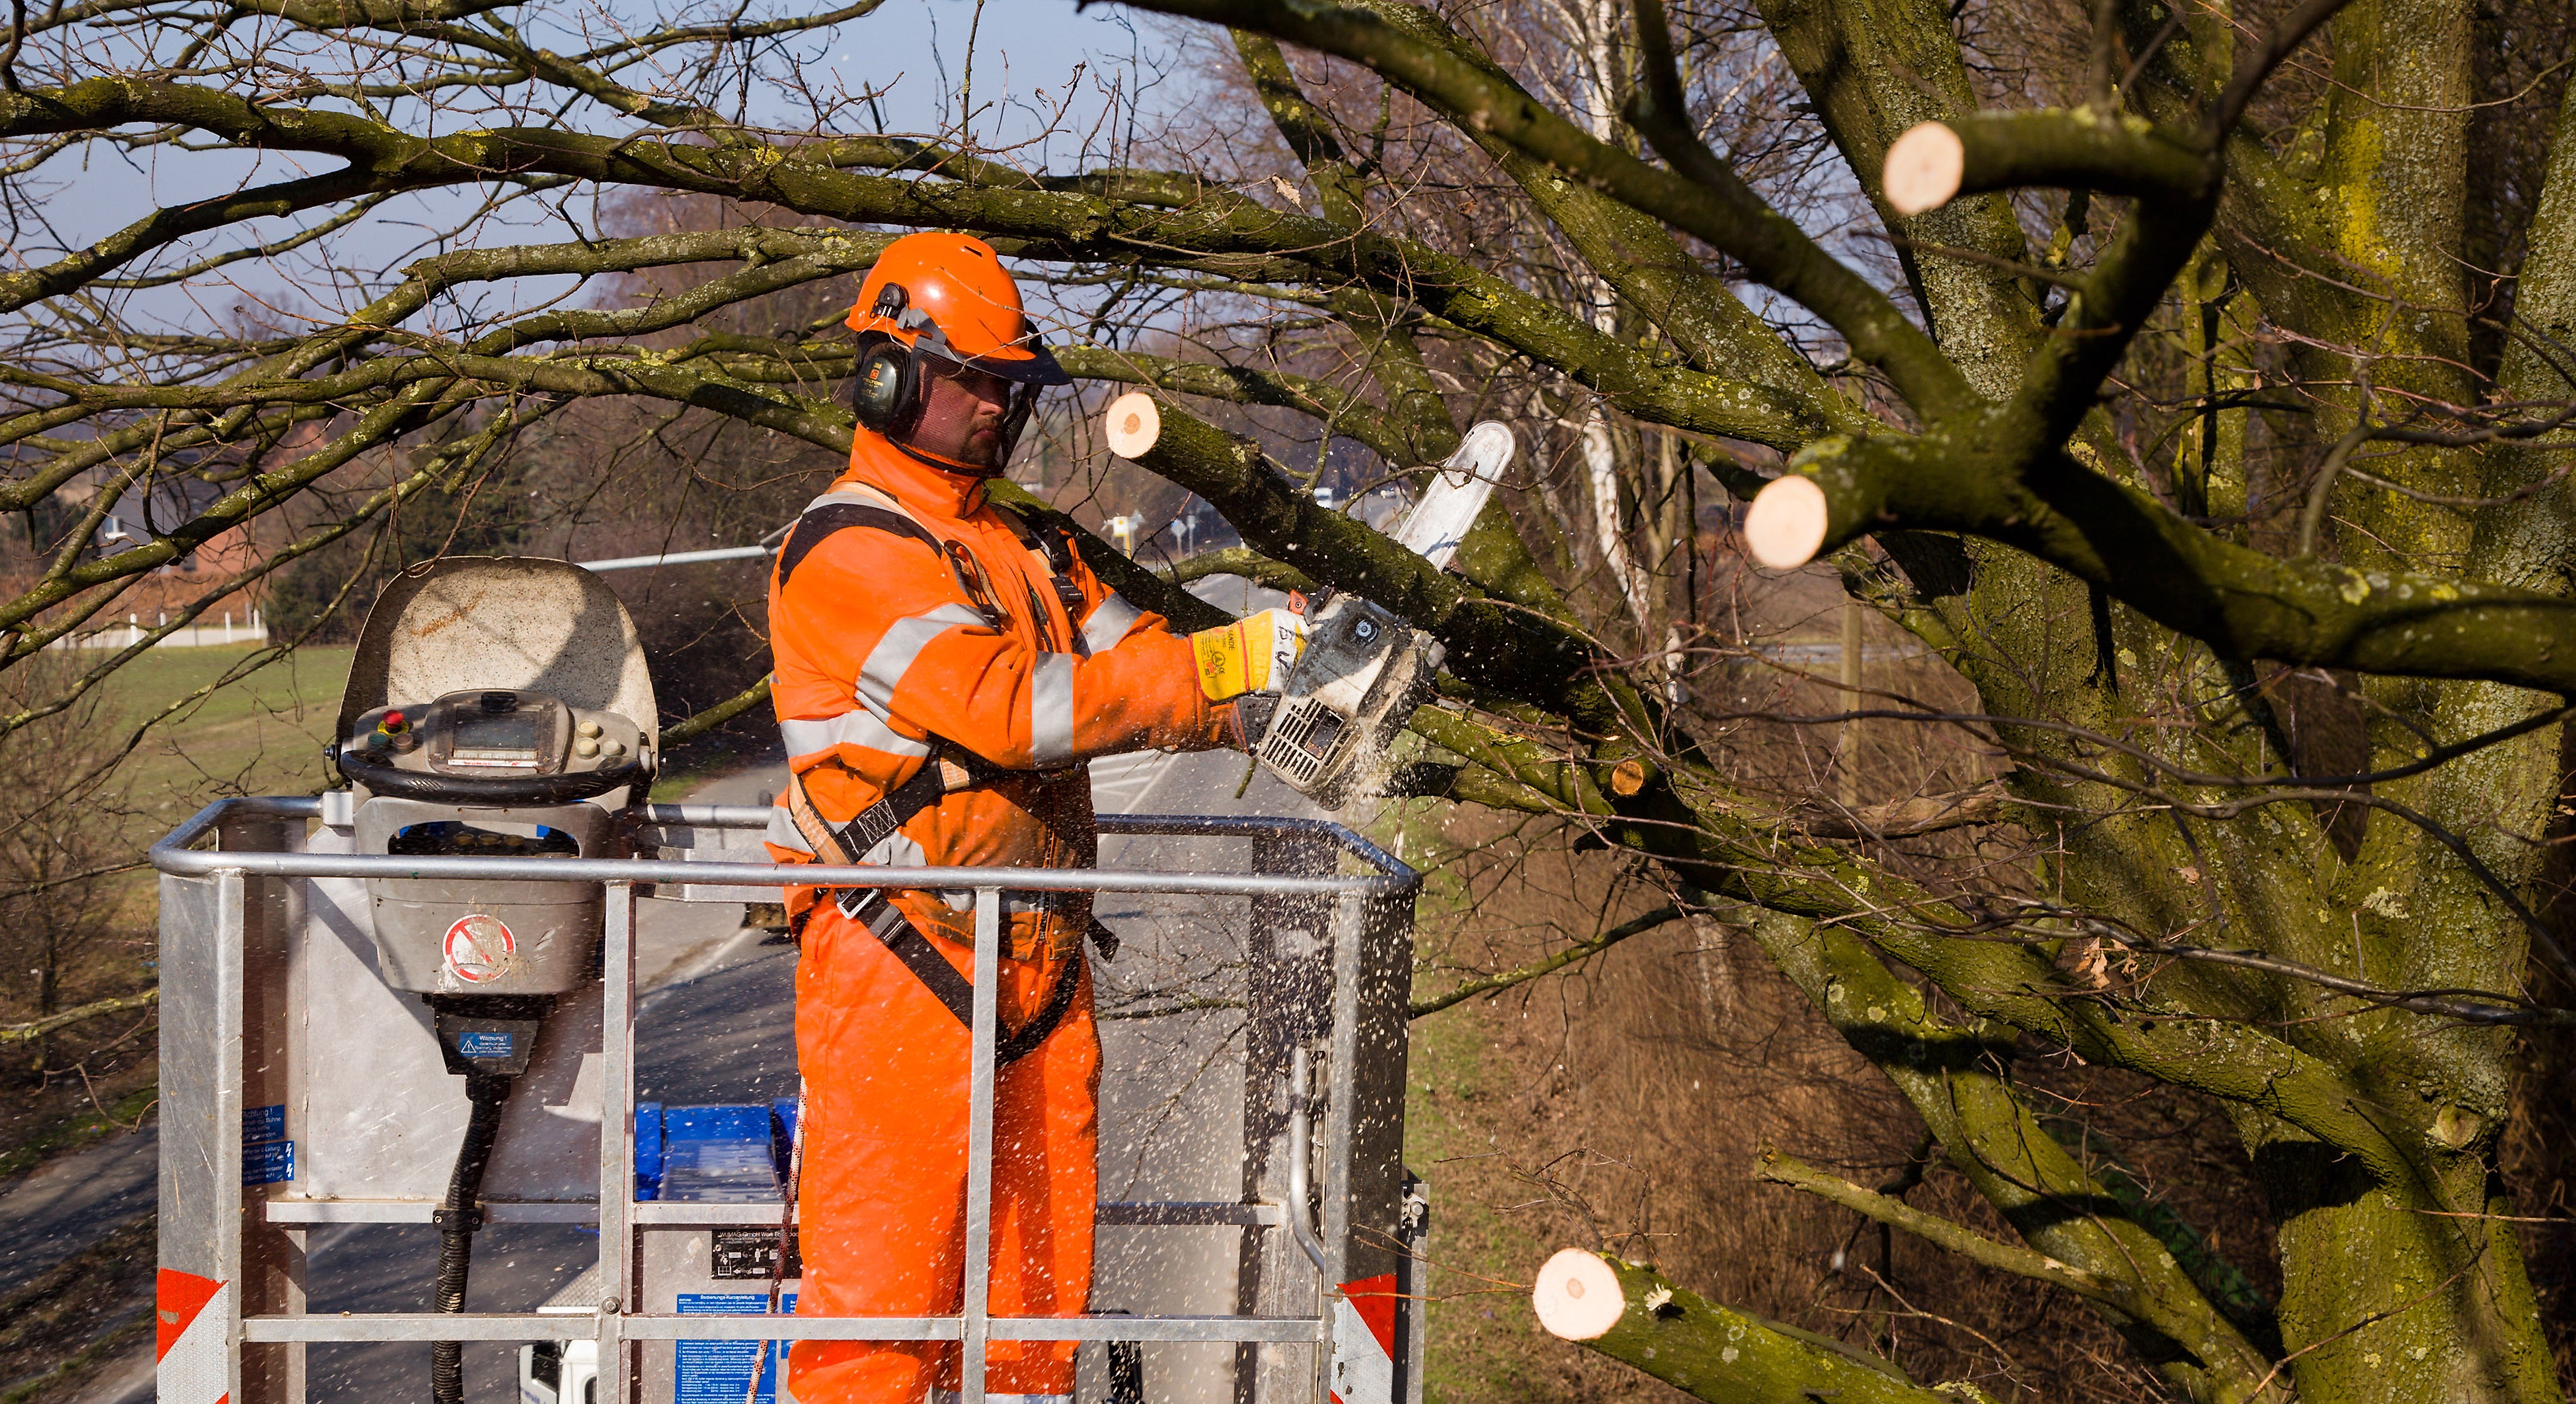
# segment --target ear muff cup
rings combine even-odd
[[[929,376],[922,369],[922,352],[873,332],[864,336],[852,384],[852,409],[861,426],[901,445],[908,444],[926,406]],[[999,430],[994,472],[1009,461],[1033,413],[1040,387],[1020,384],[1012,388],[1009,405]]]
[[[921,407],[920,378],[912,350],[889,339],[880,339],[861,351],[853,381],[852,406],[859,423],[870,431],[900,438],[917,422]]]

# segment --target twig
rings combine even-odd
[[[1311,591],[1317,587],[1313,579],[1294,566],[1275,560],[1247,547],[1232,547],[1203,552],[1171,563],[1160,573],[1167,582],[1177,586],[1220,575],[1238,575],[1261,585],[1284,590]]]
[[[2309,0],[2298,10],[2283,19],[2273,30],[2262,50],[2241,64],[2200,132],[2206,148],[2218,149],[2270,74],[2316,30],[2338,13],[2350,0]]]
[[[41,1038],[59,1029],[93,1018],[157,1004],[159,990],[157,986],[135,995],[105,999],[29,1022],[0,1026],[0,1042],[26,1042]]]
[[[2366,420],[2367,392],[2365,388],[2365,420],[2341,438],[2327,456],[2310,491],[2299,520],[2297,557],[2303,559],[2314,556],[2321,524],[2327,510],[2333,484],[2342,473],[2355,452],[2372,434]]]
[[[2079,1295],[2126,1311],[2134,1298],[2126,1285],[2028,1249],[2004,1244],[1961,1225],[1814,1169],[1767,1146],[1756,1159],[1754,1178],[1796,1188],[1905,1231],[1987,1267],[2067,1289]]]
[[[761,680],[741,693],[674,724],[661,732],[660,743],[665,752],[688,743],[724,725],[770,699],[772,679],[765,675]]]
[[[2002,781],[1992,781],[1965,791],[1915,798],[1848,810],[1819,804],[1802,807],[1791,815],[1812,837],[1831,839],[1880,839],[1913,836],[1997,822],[2005,797]]]
[[[1410,1005],[1408,1018],[1420,1018],[1482,994],[1495,992],[1542,976],[1586,958],[1634,936],[1676,920],[1685,914],[1679,906],[1666,904],[1531,966],[1467,983],[1442,994]]]

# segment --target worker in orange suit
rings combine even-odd
[[[859,423],[847,471],[808,507],[780,548],[769,595],[776,708],[792,771],[767,837],[780,861],[883,865],[1085,867],[1097,858],[1087,759],[1148,748],[1199,749],[1243,743],[1234,697],[1263,688],[1303,643],[1299,620],[1275,610],[1189,638],[1105,588],[1068,543],[986,500],[1042,388],[1070,381],[1031,331],[1016,286],[989,245],[965,236],[924,232],[896,240],[865,277],[847,323],[860,337],[853,400]],[[804,1314],[923,1316],[961,1309],[967,1147],[973,908],[965,891],[805,888],[789,894],[798,939],[797,1040],[804,1089],[798,1185]],[[1000,966],[990,1304],[996,1316],[1084,1314],[1092,1275],[1100,1054],[1083,940],[1091,925],[1087,894],[1007,893]],[[962,1387],[954,1344],[804,1341],[790,1352],[789,1383],[800,1404],[923,1404]],[[1072,1399],[1071,1343],[993,1341],[985,1388],[1004,1399]]]

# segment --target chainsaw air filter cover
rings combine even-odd
[[[1294,788],[1328,809],[1340,809],[1380,767],[1392,741],[1430,690],[1440,662],[1440,646],[1390,612],[1353,594],[1333,596],[1310,622],[1307,646],[1287,677],[1276,712],[1256,751],[1260,761]]]

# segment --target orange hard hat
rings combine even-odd
[[[864,278],[846,324],[864,337],[876,332],[917,350],[930,352],[1024,385],[1057,385],[1071,382],[1028,324],[1018,288],[989,244],[961,233],[921,232],[899,238],[887,247]]]

